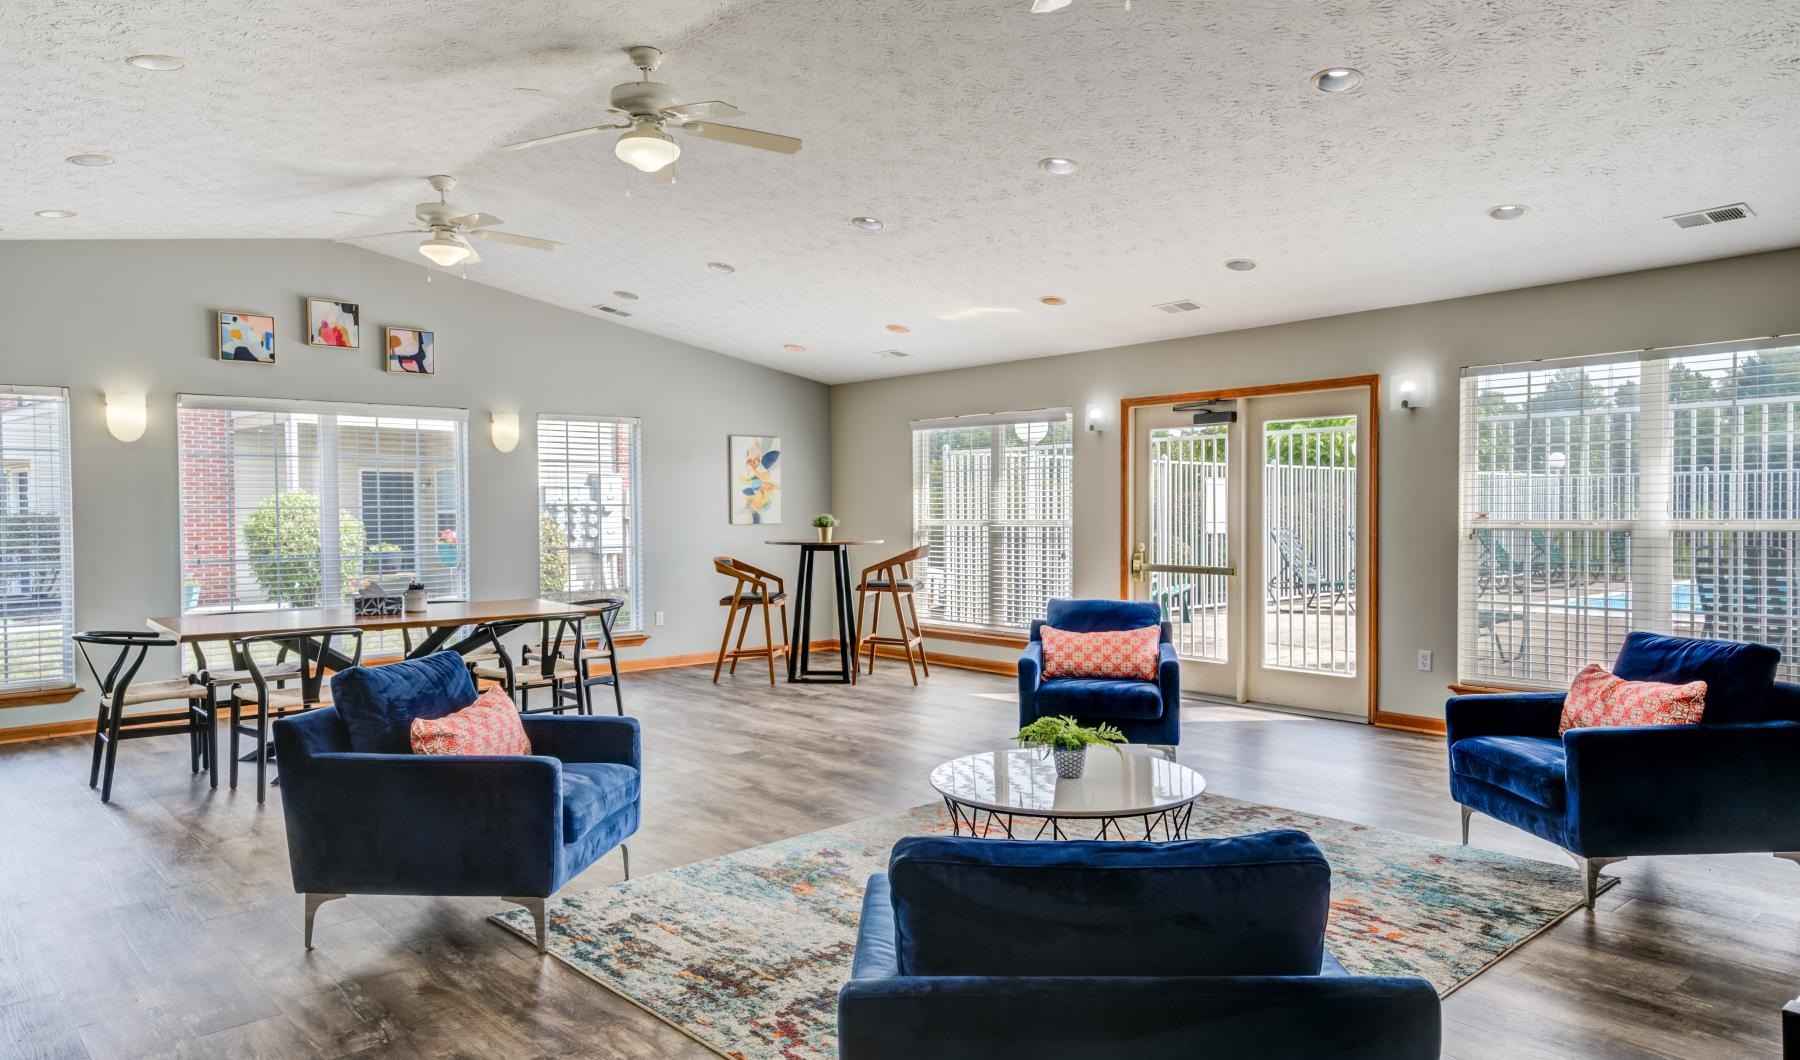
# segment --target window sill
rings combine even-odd
[[[1027,634],[974,627],[922,623],[922,630],[928,639],[1022,649],[1029,643]]]
[[[79,695],[82,690],[78,685],[64,687],[5,693],[0,693],[0,709],[67,702]]]

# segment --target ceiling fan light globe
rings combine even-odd
[[[462,262],[471,255],[472,251],[469,247],[449,236],[440,233],[419,245],[420,253],[435,264],[444,267],[452,267]]]
[[[631,129],[620,136],[615,148],[615,154],[622,161],[645,173],[655,173],[677,160],[681,152],[680,146],[653,126],[645,125]]]

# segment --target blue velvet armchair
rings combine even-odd
[[[473,703],[476,693],[461,656],[447,651],[404,663],[347,669],[332,678],[334,706],[279,721],[274,726],[293,883],[305,899],[305,945],[311,949],[314,914],[321,903],[355,893],[498,897],[531,910],[540,952],[545,944],[545,901],[568,880],[618,846],[629,878],[629,855],[624,843],[640,823],[641,737],[635,718],[540,715],[521,718],[534,753],[529,756],[438,756],[410,754],[409,728],[413,717],[438,718]]]
[[[1440,999],[1430,984],[1417,978],[1349,976],[1323,947],[1331,869],[1305,833],[1285,829],[1241,837],[1160,843],[1011,841],[942,837],[907,837],[894,846],[887,873],[869,879],[850,980],[838,995],[839,1051],[844,1060],[1047,1060],[1109,1056],[1333,1057],[1402,1060],[1439,1056]]]
[[[1451,794],[1462,807],[1462,837],[1467,843],[1471,813],[1479,812],[1524,829],[1565,849],[1581,863],[1586,904],[1592,909],[1600,868],[1627,857],[1645,855],[1768,852],[1800,862],[1800,686],[1773,681],[1780,653],[1765,645],[1701,640],[1637,632],[1629,634],[1612,669],[1620,678],[1674,683],[1705,679],[1709,686],[1701,725],[1573,729],[1558,737],[1564,692],[1460,696],[1449,699],[1446,711]]]
[[[1096,599],[1052,599],[1048,603],[1045,619],[1032,621],[1029,642],[1018,664],[1020,726],[1024,726],[1043,716],[1074,716],[1085,725],[1104,721],[1120,729],[1129,743],[1177,746],[1180,738],[1180,668],[1172,642],[1171,629],[1154,603]],[[1041,628],[1047,624],[1057,629],[1080,632],[1138,629],[1156,624],[1162,630],[1157,681],[1113,680],[1082,678],[1043,679],[1043,650]]]

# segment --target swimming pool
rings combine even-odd
[[[1630,590],[1626,589],[1568,600],[1569,606],[1591,609],[1628,611],[1630,607]],[[1671,588],[1671,611],[1679,613],[1698,613],[1702,610],[1691,583],[1676,583]]]

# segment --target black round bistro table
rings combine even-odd
[[[792,683],[854,683],[856,674],[854,658],[856,633],[850,608],[852,593],[848,555],[850,545],[883,545],[884,539],[838,539],[827,541],[812,539],[774,539],[765,544],[797,547],[800,551],[794,594],[793,641],[788,656],[788,680]],[[828,551],[832,554],[833,580],[835,586],[840,664],[836,669],[815,669],[811,667],[809,650],[814,559],[817,554]]]

